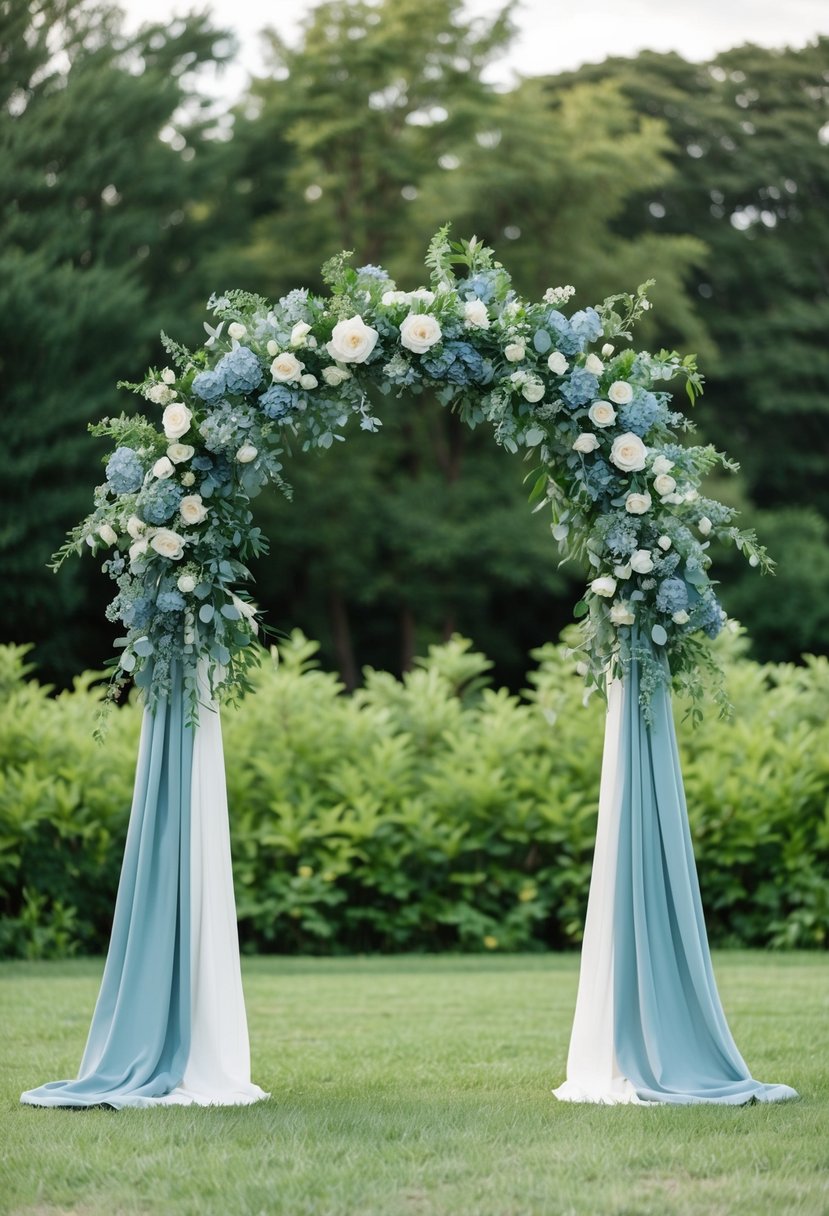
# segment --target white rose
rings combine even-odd
[[[670,473],[674,466],[674,462],[670,460],[665,456],[660,454],[655,457],[652,463],[652,471],[654,475],[660,475]]]
[[[98,529],[98,534],[105,544],[111,546],[117,543],[118,536],[114,529],[107,523],[102,523]]]
[[[345,369],[334,366],[329,366],[323,369],[322,374],[324,380],[329,386],[336,387],[351,377],[351,373]]]
[[[610,576],[600,576],[591,581],[590,588],[595,594],[607,598],[611,598],[615,593],[617,586],[616,579]]]
[[[307,390],[311,390],[318,386],[318,382],[317,377],[312,374],[308,373],[302,375],[300,379],[300,384],[303,389]]]
[[[171,385],[175,383],[176,377],[175,371],[171,368],[167,367],[161,371],[161,378],[164,383],[168,385]]]
[[[652,504],[652,500],[650,494],[646,493],[634,493],[628,494],[625,503],[625,509],[629,514],[640,515],[646,513],[650,508]]]
[[[621,580],[626,580],[630,578],[632,573],[632,568],[629,562],[623,565],[618,565],[614,567],[614,575]]]
[[[338,362],[362,363],[366,361],[373,351],[379,336],[378,331],[364,323],[360,315],[339,321],[333,330],[331,339],[325,346],[331,358]]]
[[[613,403],[619,405],[624,405],[629,403],[633,397],[633,388],[628,382],[622,381],[615,381],[611,385],[608,391],[608,396]]]
[[[693,488],[686,491],[682,497],[682,500],[689,503],[693,502],[699,498],[699,492]]]
[[[685,609],[676,611],[672,615],[672,619],[676,624],[681,625],[687,624],[690,619],[689,613]]]
[[[290,344],[293,346],[300,346],[304,344],[307,337],[310,332],[311,328],[310,324],[301,320],[293,326],[290,337]]]
[[[707,536],[711,533],[713,525],[711,520],[706,516],[702,516],[699,520],[697,525],[700,532],[703,536]]]
[[[189,525],[195,525],[200,523],[207,517],[208,511],[204,505],[201,495],[196,494],[183,497],[178,507],[180,514],[185,523]]]
[[[140,538],[135,541],[129,548],[129,557],[130,563],[133,563],[147,553],[148,543],[146,539]]]
[[[595,426],[602,427],[606,427],[612,425],[616,419],[616,411],[610,403],[602,400],[596,400],[591,405],[588,411],[588,416],[590,420]]]
[[[594,375],[598,376],[604,371],[604,363],[593,353],[589,353],[584,364],[585,370]]]
[[[404,347],[418,354],[424,353],[441,340],[442,333],[440,325],[436,318],[428,314],[410,313],[400,326],[401,343]]]
[[[185,594],[189,594],[195,589],[196,581],[193,575],[189,574],[182,574],[177,581],[178,590]]]
[[[153,475],[160,480],[169,478],[174,474],[174,466],[171,460],[166,456],[158,459],[153,466],[152,471]]]
[[[188,487],[195,484],[195,475],[192,471],[188,471],[181,475],[181,482],[183,486]]]
[[[674,492],[670,494],[663,496],[662,501],[666,504],[670,504],[681,505],[684,501],[683,494]]]
[[[527,381],[523,386],[522,390],[522,394],[525,400],[531,403],[537,403],[544,397],[544,385],[536,380],[532,379]]]
[[[671,538],[666,535],[663,535],[659,537],[657,542],[659,547],[666,552],[671,548],[672,543]]]
[[[258,450],[253,445],[246,443],[241,446],[236,453],[235,459],[240,463],[244,464],[249,463],[255,460],[258,454]]]
[[[485,329],[489,328],[490,322],[486,305],[481,299],[473,299],[465,302],[463,307],[465,324],[467,328],[478,328]]]
[[[599,442],[596,436],[591,433],[581,433],[574,442],[572,446],[574,450],[583,453],[589,453],[595,451],[599,446]]]
[[[634,624],[635,620],[635,614],[629,602],[627,601],[618,601],[611,606],[610,613],[611,623],[615,626],[628,626]]]
[[[164,405],[171,401],[175,395],[174,390],[169,387],[167,383],[155,383],[146,393],[147,398],[155,404]]]
[[[162,420],[165,436],[170,440],[178,440],[189,430],[192,419],[192,414],[189,408],[181,402],[176,402],[167,406],[163,413]]]
[[[244,324],[237,322],[232,322],[228,327],[228,334],[231,339],[239,341],[247,334],[247,330]]]
[[[284,383],[298,380],[302,373],[304,366],[292,352],[282,352],[275,357],[271,365],[271,373],[274,381]]]
[[[133,515],[127,520],[126,527],[127,532],[132,539],[137,540],[142,537],[146,527],[145,523],[137,515]]]
[[[154,534],[149,542],[151,547],[161,556],[173,560],[179,560],[184,554],[184,538],[174,531],[166,528],[160,528]]]
[[[381,302],[383,306],[388,307],[396,306],[409,303],[409,297],[406,292],[395,290],[389,290],[384,293],[381,298]]]
[[[507,361],[512,362],[521,362],[525,357],[525,347],[523,343],[515,342],[507,345],[504,351],[504,355]]]
[[[631,432],[616,437],[614,441],[610,455],[611,462],[624,472],[634,472],[645,468],[647,457],[647,449],[641,438]]]
[[[273,357],[279,353],[279,345],[275,339],[271,339],[267,342],[266,349],[268,354]]]
[[[434,303],[435,295],[432,291],[421,287],[408,293],[407,298],[409,301],[418,300],[425,302],[428,306]]]
[[[641,574],[648,574],[653,570],[654,564],[650,550],[645,549],[635,550],[630,559],[631,569],[635,572]]]
[[[613,353],[615,348],[612,344],[606,343],[601,347],[601,353],[602,357],[606,358],[610,357]]]
[[[182,463],[191,459],[195,451],[194,447],[189,445],[178,443],[172,443],[167,450],[167,456],[171,462],[175,465]]]
[[[676,481],[674,477],[667,473],[661,473],[654,478],[654,490],[661,496],[671,494],[676,488]]]
[[[565,356],[560,351],[554,351],[548,356],[547,363],[550,370],[557,375],[563,375],[569,369],[569,364]]]

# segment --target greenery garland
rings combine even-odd
[[[449,242],[447,226],[432,238],[426,259],[431,287],[402,292],[379,266],[352,267],[343,253],[322,268],[330,296],[295,289],[276,304],[238,290],[211,299],[208,305],[219,320],[201,350],[192,352],[161,335],[173,367],[151,370],[140,384],[126,385],[163,411],[159,426],[142,416],[110,418],[89,428],[116,441],[91,511],[55,557],[55,569],[70,552],[110,550],[102,567],[118,585],[106,616],[124,625],[110,691],[114,698],[132,676],[145,685],[150,705],[169,694],[175,665],[180,664],[192,720],[197,716],[200,662],[214,694],[233,697],[248,687],[246,672],[259,655],[257,608],[240,588],[251,577],[245,562],[267,550],[267,541],[253,521],[250,502],[268,482],[291,494],[282,474],[284,453],[295,443],[304,450],[333,447],[354,415],[365,432],[380,429],[371,390],[402,399],[428,390],[472,427],[488,423],[498,444],[530,461],[530,500],[552,513],[552,532],[564,557],[588,564],[592,576],[574,614],[581,622],[580,669],[591,689],[603,689],[608,674],[620,675],[635,656],[642,664],[642,699],[645,710],[658,683],[671,679],[691,692],[698,714],[704,673],[718,670],[705,637],[715,637],[726,621],[709,574],[711,538],[735,543],[753,566],[773,567],[753,533],[734,526],[734,510],[700,493],[701,482],[714,466],[739,467],[713,448],[679,442],[693,424],[673,407],[670,386],[683,381],[691,404],[703,386],[693,358],[664,350],[654,354],[629,348],[632,326],[649,307],[648,284],[566,315],[573,287],[550,288],[539,303],[523,300],[513,289],[507,272],[480,241]]]

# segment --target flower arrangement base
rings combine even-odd
[[[755,1101],[775,1102],[799,1096],[790,1086],[754,1081],[734,1042],[718,996],[704,922],[669,694],[664,686],[652,696],[648,723],[639,701],[639,663],[634,661],[627,676],[609,686],[598,827],[582,954],[578,996],[568,1058],[566,1083],[553,1092],[563,1101],[599,1103],[743,1104]]]
[[[241,976],[232,875],[221,729],[217,708],[203,702],[197,727],[186,725],[180,672],[175,671],[169,698],[144,713],[131,816],[105,972],[77,1079],[51,1082],[21,1095],[23,1104],[55,1107],[144,1107],[162,1104],[236,1105],[255,1102],[269,1096],[250,1081],[249,1044]]]

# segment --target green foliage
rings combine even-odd
[[[368,668],[360,691],[345,697],[340,680],[317,667],[317,646],[297,631],[253,677],[257,692],[224,718],[237,902],[244,949],[334,953],[358,950],[537,949],[580,942],[592,860],[602,743],[603,706],[597,697],[582,707],[583,687],[564,644],[542,647],[523,699],[487,686],[488,661],[459,637],[432,649],[402,680]],[[823,947],[829,943],[829,904],[825,876],[829,862],[829,662],[817,657],[802,667],[761,666],[743,657],[743,641],[730,634],[719,645],[736,714],[728,724],[710,715],[698,729],[680,728],[686,786],[709,933],[715,943]],[[0,652],[0,943],[5,954],[38,957],[105,949],[128,814],[139,711],[135,704],[115,712],[105,747],[89,740],[100,697],[87,675],[57,699],[26,677],[23,650],[3,647]]]

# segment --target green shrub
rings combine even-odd
[[[419,949],[527,949],[575,945],[580,940],[591,867],[603,733],[603,708],[598,699],[582,706],[582,687],[562,644],[537,650],[530,691],[521,699],[487,686],[488,662],[460,638],[433,649],[401,682],[384,672],[366,671],[363,688],[348,698],[335,676],[316,668],[316,645],[296,632],[255,675],[256,695],[223,715],[240,931],[244,949],[318,952]],[[829,940],[829,665],[824,657],[808,659],[803,667],[758,665],[744,658],[739,637],[721,643],[736,717],[725,724],[712,712],[696,731],[679,723],[685,778],[710,937],[718,944],[825,946]],[[89,674],[56,699],[27,676],[22,648],[0,649],[0,954],[45,957],[105,949],[130,803],[140,711],[134,703],[114,713],[103,746],[91,740],[100,697]]]

